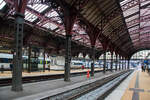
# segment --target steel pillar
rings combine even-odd
[[[117,72],[118,63],[117,54],[116,56],[116,64],[115,69]]]
[[[28,53],[28,70],[29,74],[31,71],[31,62],[30,64],[31,58],[31,46],[29,44]]]
[[[103,59],[104,60],[103,71],[105,74],[106,70],[106,52],[104,52]]]
[[[92,46],[92,57],[91,70],[91,76],[94,76],[94,67],[95,57],[95,53],[94,46]]]
[[[113,68],[113,53],[111,53],[111,72]]]
[[[45,50],[44,48],[43,57],[44,57],[43,64],[43,72],[45,72]]]
[[[123,64],[123,56],[121,60],[122,60],[122,64],[121,62],[122,66],[122,71],[124,69]]]
[[[119,55],[119,70],[121,70],[121,63],[120,60],[121,62],[121,57]]]
[[[125,61],[125,71],[127,69],[126,66],[126,58]]]
[[[128,69],[130,69],[130,66],[129,68],[130,64],[130,60],[128,60]]]
[[[14,61],[13,69],[12,78],[12,91],[21,91],[23,90],[22,85],[22,66],[23,68],[22,64],[23,66],[22,59],[22,54],[23,38],[23,29],[24,19],[24,15],[20,14],[21,13],[16,13],[15,16],[15,25],[16,23],[15,32],[15,46],[14,50],[15,48],[14,52],[15,50],[14,55],[14,59],[13,57]]]
[[[71,55],[71,37],[73,36],[69,35],[66,35],[66,50],[65,63],[65,74],[64,81],[70,81],[70,69]]]

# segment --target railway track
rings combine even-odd
[[[89,100],[85,98],[88,96],[97,95],[97,99],[99,100],[103,100],[116,86],[120,84],[120,82],[121,82],[129,75],[134,71],[131,70],[129,71],[125,71],[112,75],[109,76],[101,79],[102,80],[98,80],[92,83],[88,83],[87,85],[83,85],[81,88],[81,86],[78,88],[71,90],[66,91],[62,93],[53,95],[52,96],[48,96],[43,98],[38,99],[41,100],[77,100],[75,99],[80,100]],[[85,95],[87,94],[90,93],[90,95],[84,96]],[[81,98],[79,97],[83,96],[85,97]],[[100,90],[95,90],[98,89]],[[91,99],[94,100],[96,99]],[[98,93],[99,92],[101,93]]]
[[[51,80],[57,79],[64,78],[64,74],[54,74],[52,75],[46,75],[32,76],[26,76],[22,78],[22,82],[24,83],[28,83],[37,82]],[[0,87],[4,86],[8,86],[12,84],[12,78],[2,78],[4,79],[0,79]],[[81,75],[84,75],[88,72],[74,72],[76,73],[71,73],[71,77],[73,77]],[[98,70],[100,71],[95,71],[95,73],[102,72],[102,70]]]

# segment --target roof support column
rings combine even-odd
[[[72,31],[74,24],[76,20],[77,15],[76,11],[73,10],[73,8],[66,5],[65,7],[64,5],[64,23],[66,34],[66,46],[65,61],[65,70],[64,74],[65,78],[64,76],[64,81],[70,81],[70,70],[71,56],[71,45]]]
[[[126,69],[130,69],[130,60],[128,58],[128,67],[127,65],[128,68]]]
[[[69,35],[66,35],[66,50],[65,63],[65,76],[64,81],[70,81],[70,69],[71,55],[71,37],[73,36]]]
[[[43,58],[43,72],[45,72],[45,50],[44,48],[43,56],[44,60]]]
[[[127,69],[126,58],[125,59],[125,71]]]
[[[123,63],[123,67],[125,68],[123,68],[125,71],[126,67],[125,62],[125,58],[124,56]]]
[[[123,57],[123,68],[125,71],[125,57]]]
[[[124,57],[124,64],[123,62],[124,67],[124,71],[126,68],[125,60],[126,60]]]
[[[86,58],[86,53],[83,53],[83,57],[84,65],[83,63],[84,67],[85,65],[84,70],[86,66],[86,60],[85,56]]]
[[[111,54],[111,72],[113,68],[113,51]]]
[[[12,77],[12,91],[21,91],[23,90],[22,85],[22,69],[23,65],[22,60],[22,54],[23,38],[23,30],[24,18],[24,14],[27,3],[27,0],[15,0],[15,12],[16,10],[15,19],[15,40],[14,55],[14,60],[13,64],[14,62]]]
[[[123,58],[122,62],[123,66],[122,64],[123,68],[122,68],[124,71],[125,67],[125,58],[123,56],[122,60]]]
[[[103,67],[103,73],[107,72],[106,71],[106,52],[104,52],[103,59],[104,64]]]
[[[121,56],[119,54],[119,70],[121,70]]]
[[[15,37],[15,48],[14,52],[15,50],[14,56],[14,60],[15,58],[14,63],[12,77],[12,91],[21,91],[23,90],[22,85],[22,66],[23,68],[22,64],[23,66],[22,61],[22,54],[23,38],[23,27],[24,19],[24,15],[20,14],[21,13],[16,13],[15,24],[16,22]]]
[[[100,32],[100,30],[92,25],[93,24],[88,23],[88,26],[86,30],[88,35],[90,39],[92,51],[91,49],[91,56],[92,60],[91,67],[91,76],[94,76],[94,67],[95,53],[95,47],[96,41],[99,36]]]
[[[94,69],[95,57],[95,49],[94,51],[95,47],[96,46],[92,46],[92,57],[91,70],[91,76],[94,76]]]
[[[124,65],[123,62],[124,58],[122,56],[122,71],[124,69]]]
[[[28,52],[28,71],[30,74],[31,70],[31,62],[30,64],[31,58],[31,47],[29,43]]]
[[[118,62],[118,57],[116,53],[116,64],[115,69],[117,72]]]
[[[122,57],[120,55],[120,67],[119,65],[121,71],[122,67]]]

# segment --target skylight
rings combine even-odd
[[[82,30],[81,31],[80,29],[79,34],[86,34],[86,32]]]
[[[50,23],[47,23],[42,26],[48,29],[54,30],[55,29],[59,27],[54,24]]]
[[[66,34],[64,29],[62,30],[63,29],[59,29],[55,31],[59,34],[65,35]]]
[[[35,15],[27,11],[25,11],[25,20],[32,22],[36,20],[38,17]]]
[[[35,10],[40,13],[44,11],[44,10],[48,8],[48,6],[43,4],[36,4],[32,5],[26,5],[29,7]]]
[[[45,16],[50,17],[48,18],[59,16],[57,12],[53,10],[49,13],[46,13]]]
[[[0,0],[0,11],[6,4],[6,2],[4,0]]]
[[[78,40],[83,39],[79,36],[78,36],[74,38],[74,40]]]
[[[45,16],[54,20],[58,22],[58,23],[62,23],[61,18],[60,18],[58,13],[54,10],[52,9],[51,11],[45,14]]]

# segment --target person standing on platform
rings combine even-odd
[[[50,72],[50,62],[48,65],[48,69]]]
[[[146,66],[143,66],[143,70],[145,73]]]
[[[141,67],[143,73],[144,69],[144,66],[143,65]]]
[[[84,65],[82,65],[82,70],[84,70]]]

